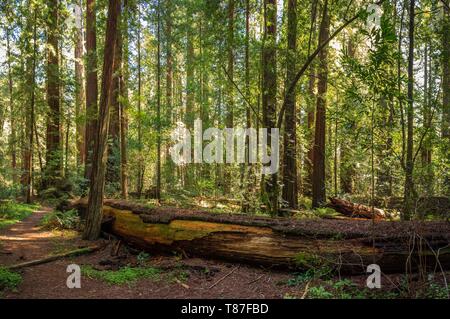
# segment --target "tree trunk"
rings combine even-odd
[[[443,269],[450,269],[450,224],[443,222],[424,222],[420,223],[379,221],[374,224],[369,220],[293,220],[282,218],[268,218],[236,214],[228,215],[172,208],[149,208],[121,201],[105,200],[103,214],[110,222],[104,224],[104,230],[119,236],[132,245],[153,252],[161,251],[171,253],[175,251],[188,255],[223,259],[271,267],[287,267],[303,269],[326,267],[337,270],[341,273],[365,275],[367,265],[375,263],[379,265],[384,273],[404,273],[407,263],[413,270],[426,264],[431,270],[438,266],[434,251],[439,251],[439,262]],[[83,216],[86,206],[86,200],[72,204]]]
[[[356,164],[354,160],[354,141],[352,136],[352,132],[356,129],[355,124],[352,120],[351,123],[347,124],[349,126],[348,131],[350,135],[349,139],[343,141],[340,147],[341,152],[340,155],[340,183],[341,191],[346,194],[353,194],[354,177],[356,169]],[[355,58],[355,48],[353,40],[350,34],[347,45],[347,53],[350,58]]]
[[[160,29],[161,20],[160,10],[161,12],[160,0],[158,0],[157,17],[157,151],[156,174],[156,191],[155,196],[158,202],[160,201],[161,197],[161,53],[160,44],[161,40]]]
[[[87,59],[86,68],[86,128],[85,145],[86,149],[85,168],[85,178],[90,179],[92,167],[92,162],[94,142],[96,134],[96,125],[98,113],[98,107],[97,103],[98,95],[97,57],[96,42],[96,4],[95,0],[86,0],[86,55]]]
[[[174,97],[173,88],[173,66],[172,43],[172,4],[171,0],[166,0],[165,7],[165,31],[166,45],[165,49],[166,53],[166,81],[165,104],[165,113],[166,119],[171,125],[173,122],[173,95]],[[165,172],[170,172],[169,174],[165,174],[165,187],[170,188],[173,183],[175,175],[171,173],[175,171],[174,164],[170,157],[169,150],[170,145],[170,141],[167,141],[165,147]]]
[[[108,135],[108,158],[105,179],[106,184],[109,184],[114,191],[119,191],[118,187],[120,187],[120,126],[121,119],[120,108],[120,85],[121,63],[121,28],[118,28],[118,33],[116,42],[115,55],[113,74],[113,79],[111,92],[110,115],[110,119]]]
[[[54,186],[54,183],[61,177],[62,171],[62,157],[61,140],[60,136],[61,132],[60,117],[60,85],[59,62],[59,2],[58,0],[48,0],[47,4],[49,9],[49,15],[47,19],[47,82],[47,101],[49,108],[47,115],[46,150],[46,166],[44,180],[44,187]]]
[[[27,82],[27,86],[29,90],[29,97],[27,101],[27,106],[25,130],[24,156],[23,165],[24,170],[22,178],[22,183],[24,187],[26,203],[31,203],[32,199],[32,191],[33,147],[33,138],[34,134],[33,127],[35,110],[35,78],[36,58],[37,50],[36,17],[36,13],[30,13],[27,19],[27,23],[26,30],[27,34],[26,38],[28,42],[26,46],[28,52],[32,53],[28,57],[26,62]],[[30,36],[34,37],[32,41],[28,37]]]
[[[75,75],[75,109],[76,131],[77,161],[77,168],[84,166],[86,156],[85,151],[85,131],[86,129],[84,120],[81,120],[82,116],[85,112],[84,101],[85,103],[84,74],[84,67],[83,63],[84,57],[83,33],[82,18],[83,14],[81,4],[82,6],[82,0],[77,0],[78,2],[74,5],[75,17]]]
[[[294,90],[285,97],[286,103],[285,125],[283,163],[283,193],[282,191],[283,200],[286,201],[289,208],[296,209],[298,201],[297,168],[296,143],[297,145],[296,126],[296,95]],[[296,40],[297,38],[297,0],[288,0],[288,17],[287,36],[288,46],[286,62],[286,74],[285,87],[288,87],[295,77],[295,58],[297,46]]]
[[[367,206],[360,204],[356,204],[349,201],[337,198],[329,198],[330,202],[328,206],[334,209],[338,212],[348,217],[356,218],[360,218],[380,220],[385,218],[385,213],[380,209],[374,208],[372,212],[372,207]]]
[[[83,239],[93,240],[97,239],[100,234],[101,229],[103,198],[108,145],[107,138],[109,123],[109,111],[112,89],[113,73],[116,49],[116,43],[118,35],[118,23],[120,14],[121,4],[121,0],[109,0],[109,5],[105,41],[105,50],[102,74],[102,80],[98,122],[94,148],[92,167],[92,177],[90,183],[90,188],[86,218],[86,224],[83,235]]]
[[[142,87],[141,64],[141,42],[140,7],[138,2],[137,7],[138,20],[137,33],[137,60],[138,86],[137,90],[138,95],[137,108],[138,113],[137,115],[138,147],[138,152],[137,175],[137,189],[138,197],[142,197],[141,196],[143,189],[144,168],[143,161],[143,157],[142,150],[143,152],[142,129],[142,118],[141,99]]]
[[[271,135],[271,128],[276,128],[276,116],[277,110],[276,103],[277,89],[276,46],[277,7],[276,0],[264,0],[264,42],[262,50],[262,98],[263,120],[265,128],[268,130],[267,143],[267,148],[270,150],[272,136]],[[279,189],[277,177],[277,173],[263,177],[263,198],[269,212],[273,215],[277,215],[279,206],[278,199]]]
[[[315,135],[313,149],[313,170],[312,193],[312,207],[319,207],[324,205],[326,201],[325,168],[325,145],[326,123],[326,97],[327,91],[328,65],[328,50],[326,46],[319,54],[318,88],[317,104],[316,108]],[[325,0],[323,11],[323,16],[319,32],[319,45],[329,38],[329,24],[328,5],[327,0]]]
[[[227,7],[228,15],[227,38],[227,71],[226,94],[226,109],[225,126],[228,128],[233,128],[234,118],[234,93],[233,95],[234,88],[233,84],[234,78],[234,28],[235,20],[234,22],[235,0],[228,0],[228,9]],[[228,193],[231,191],[232,179],[232,174],[231,167],[228,165],[224,167],[224,174],[223,189],[224,193]],[[226,158],[233,158],[234,154],[226,154]]]
[[[121,165],[121,191],[123,200],[128,198],[128,158],[127,143],[128,121],[128,114],[127,110],[129,105],[127,83],[128,85],[128,56],[129,52],[128,45],[128,14],[129,10],[128,5],[128,0],[124,0],[124,13],[122,21],[122,26],[123,34],[120,39],[119,46],[119,53],[121,56],[120,89],[120,143]]]
[[[194,127],[195,107],[195,69],[194,64],[196,59],[194,47],[193,20],[194,19],[188,18],[190,25],[187,30],[186,39],[187,43],[186,44],[186,110],[184,116],[185,123],[187,128],[192,132]],[[187,166],[182,166],[184,174],[184,187],[192,187],[194,178],[194,167],[188,164]]]
[[[12,178],[14,185],[17,181],[17,177],[16,168],[17,164],[16,153],[16,136],[15,111],[13,93],[13,86],[12,69],[11,62],[12,60],[10,42],[10,29],[6,28],[7,53],[8,69],[8,90],[9,98],[10,118],[10,122],[11,128],[9,140],[11,156],[11,160]]]
[[[414,202],[416,197],[415,193],[413,177],[414,166],[413,151],[413,124],[414,118],[413,97],[414,79],[414,46],[415,0],[410,0],[409,4],[409,40],[408,63],[408,88],[407,97],[408,101],[407,110],[407,140],[406,151],[405,174],[404,197],[404,208],[402,213],[402,217],[405,221],[411,219],[414,207]]]
[[[442,46],[443,50],[442,55],[442,90],[443,94],[442,111],[442,135],[445,140],[444,145],[444,153],[446,160],[447,168],[450,164],[450,44],[450,8],[449,10],[450,1],[446,0],[447,5],[444,9],[444,14],[442,28],[443,33],[442,36]],[[446,171],[444,178],[443,192],[450,197],[450,172]]]

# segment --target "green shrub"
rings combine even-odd
[[[70,210],[65,212],[55,211],[45,215],[40,224],[44,229],[76,229],[78,226],[80,221],[78,213],[76,210]]]
[[[34,211],[40,207],[36,205],[21,204],[10,201],[0,203],[0,228],[6,227],[16,223],[31,215],[33,211]]]
[[[22,277],[19,273],[12,272],[7,269],[3,267],[0,267],[0,291],[12,290],[16,290],[18,286],[22,281]]]
[[[329,299],[333,297],[333,295],[332,293],[327,291],[323,286],[318,286],[316,287],[311,287],[308,292],[308,297],[312,299]]]
[[[111,285],[121,285],[127,283],[130,285],[134,283],[139,279],[146,278],[154,279],[155,280],[159,278],[160,270],[155,268],[149,267],[145,268],[137,267],[131,267],[127,266],[116,271],[108,270],[97,270],[90,266],[82,266],[82,274],[83,274],[90,278],[103,280],[104,281]]]

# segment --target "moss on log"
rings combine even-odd
[[[442,267],[450,270],[450,224],[443,222],[400,222],[352,220],[295,220],[284,218],[270,218],[251,216],[240,214],[220,214],[174,208],[150,208],[128,202],[113,200],[105,200],[103,212],[105,218],[113,219],[108,225],[108,230],[131,244],[150,251],[175,251],[186,254],[245,262],[272,267],[287,267],[304,269],[323,266],[336,268],[344,273],[365,274],[367,264],[378,263],[384,273],[404,272],[407,263],[414,270],[421,264],[433,268],[437,266],[436,254]],[[82,200],[72,204],[82,212],[86,206],[86,201]]]

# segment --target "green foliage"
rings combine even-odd
[[[14,199],[21,195],[22,193],[22,186],[18,184],[6,185],[2,183],[0,183],[0,199]],[[1,176],[1,172],[0,174]]]
[[[312,299],[329,299],[333,297],[333,295],[332,293],[327,291],[323,286],[318,286],[316,287],[311,287],[308,292],[308,297]]]
[[[82,273],[88,277],[94,279],[99,279],[111,285],[121,285],[126,284],[131,285],[135,283],[140,279],[148,278],[149,279],[155,280],[159,279],[160,270],[155,268],[149,267],[144,268],[142,267],[131,267],[127,266],[116,271],[108,270],[97,270],[90,266],[82,266]]]
[[[33,205],[16,203],[11,201],[0,203],[0,228],[2,228],[14,224],[27,217],[31,215],[33,211],[40,207],[37,205]]]
[[[19,274],[11,271],[3,267],[0,267],[0,291],[12,290],[16,290],[19,285],[21,284],[22,280],[22,276]]]
[[[333,209],[328,207],[324,207],[322,208],[317,208],[313,210],[314,214],[318,217],[322,218],[329,217],[337,216],[340,214]]]
[[[44,229],[77,229],[80,223],[80,219],[77,211],[74,209],[64,212],[54,211],[44,216],[40,224]]]
[[[287,285],[292,286],[297,286],[313,280],[320,279],[326,279],[330,278],[333,274],[333,270],[329,267],[323,266],[324,267],[312,268],[309,269],[304,272],[296,273],[294,273],[295,277],[291,278],[287,281]]]
[[[137,257],[138,264],[142,266],[143,265],[147,262],[150,257],[151,256],[147,253],[143,251],[139,253]]]

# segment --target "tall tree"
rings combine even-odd
[[[286,102],[285,126],[284,139],[283,168],[283,198],[287,203],[290,208],[296,209],[298,201],[298,188],[297,183],[298,179],[297,172],[297,157],[296,146],[297,142],[296,127],[296,96],[295,91],[289,92],[285,98]],[[285,87],[288,87],[295,77],[295,59],[297,43],[297,0],[288,0],[288,18],[287,35],[288,47],[286,61],[286,72]]]
[[[447,0],[445,5],[443,9],[444,11],[442,27],[442,74],[443,76],[442,81],[443,103],[443,114],[442,133],[443,137],[450,139],[450,44],[450,1]]]
[[[117,44],[118,28],[121,6],[121,0],[109,0],[108,14],[105,39],[105,45],[102,75],[101,95],[100,98],[98,122],[97,123],[92,165],[92,177],[90,181],[90,187],[86,219],[86,223],[83,235],[83,239],[93,240],[97,239],[100,234],[102,217],[103,199],[108,146],[107,141],[110,111],[110,103],[112,92],[113,71]]]
[[[47,101],[49,109],[47,115],[46,148],[46,167],[44,184],[47,188],[62,175],[62,153],[60,136],[61,132],[60,117],[61,117],[60,102],[60,82],[59,59],[60,52],[59,43],[60,32],[59,29],[59,0],[47,0],[47,8],[48,12],[47,23]]]
[[[138,79],[137,88],[137,124],[138,146],[137,185],[137,189],[138,197],[140,197],[143,191],[144,175],[143,155],[142,127],[142,109],[141,105],[142,93],[142,86],[141,57],[141,22],[140,7],[138,2],[136,7],[137,13],[137,19],[138,17],[137,26],[137,75]]]
[[[83,16],[82,5],[82,0],[77,0],[74,6],[75,24],[74,36],[75,48],[74,52],[75,62],[75,105],[76,131],[77,162],[77,167],[81,167],[84,163],[86,158],[85,151],[85,122],[84,124],[85,103],[84,66],[83,61],[84,57],[83,24],[82,20]]]
[[[409,32],[408,36],[409,40],[408,59],[408,86],[407,97],[408,101],[406,113],[407,127],[406,159],[405,166],[404,204],[402,217],[405,221],[411,218],[414,206],[414,201],[416,196],[415,193],[413,177],[414,165],[413,153],[414,131],[414,95],[413,97],[414,89],[414,41],[415,33],[414,35],[415,23],[415,0],[409,0]]]
[[[161,198],[161,44],[160,46],[161,40],[160,30],[161,28],[161,16],[160,12],[161,8],[160,4],[160,0],[158,0],[157,3],[157,121],[157,152],[156,175],[156,198],[159,202]]]
[[[326,123],[326,100],[328,76],[328,50],[326,46],[319,54],[318,71],[318,90],[315,121],[315,130],[313,150],[313,170],[312,193],[312,207],[318,207],[323,206],[326,201],[325,167],[325,145]],[[319,45],[325,42],[329,37],[329,29],[330,21],[328,11],[328,1],[325,0],[323,8],[323,14],[319,32]]]
[[[235,8],[235,4],[234,0],[228,0],[228,9],[227,7],[228,20],[226,44],[227,48],[227,77],[228,79],[226,87],[226,113],[225,126],[229,128],[233,128],[234,116],[234,98],[233,94],[234,86],[233,88],[234,74],[234,43],[235,13],[234,15]],[[224,173],[224,179],[223,184],[225,193],[229,193],[231,189],[231,169],[228,167],[226,167]]]
[[[124,0],[123,9],[122,28],[122,35],[119,39],[119,47],[118,45],[119,52],[116,53],[121,55],[121,65],[119,85],[120,87],[120,97],[119,101],[120,107],[120,143],[121,165],[121,188],[122,198],[127,199],[128,197],[128,150],[127,143],[128,121],[128,90],[127,86],[129,78],[128,75],[128,56],[129,52],[128,41],[128,25],[129,11],[128,0]]]
[[[165,102],[165,117],[167,121],[172,122],[174,93],[173,62],[173,55],[172,18],[172,0],[165,0],[165,13],[164,17],[165,33],[165,47],[166,63],[165,70],[166,68]],[[165,172],[173,172],[175,169],[172,161],[169,154],[169,141],[167,141],[165,145]],[[166,187],[170,187],[172,181],[173,175],[169,173],[170,174],[165,174],[165,183]]]
[[[307,151],[304,162],[306,171],[304,181],[303,194],[311,196],[312,194],[312,172],[313,156],[314,134],[315,106],[315,94],[316,76],[316,72],[314,63],[311,63],[309,70],[309,75],[307,101],[307,117],[306,121],[307,125],[307,138],[308,142]],[[316,38],[316,23],[318,0],[311,0],[310,21],[310,30],[308,44],[308,55],[310,55],[312,43]]]
[[[85,146],[86,149],[85,154],[85,178],[90,179],[92,163],[92,156],[94,144],[94,140],[96,133],[96,121],[98,110],[97,100],[98,98],[98,87],[97,64],[97,52],[96,29],[96,4],[95,0],[86,0],[86,123]]]
[[[36,26],[37,18],[36,20],[37,13],[30,11],[29,15],[27,18],[27,23],[25,31],[26,33],[25,39],[27,42],[25,49],[29,54],[26,60],[26,86],[29,96],[27,100],[26,115],[25,134],[23,166],[24,171],[23,172],[22,181],[25,191],[25,198],[27,203],[31,203],[32,199],[32,181],[33,159],[33,138],[34,134],[33,129],[33,124],[35,120],[35,76],[37,48],[37,33]],[[32,8],[33,6],[29,1],[29,7]],[[32,40],[33,41],[28,37],[32,36]]]
[[[120,126],[121,119],[120,108],[120,87],[121,61],[122,58],[121,53],[121,35],[122,33],[121,28],[118,28],[118,33],[116,42],[115,55],[113,74],[113,78],[110,107],[110,119],[108,135],[108,159],[106,173],[106,183],[111,185],[115,189],[119,188],[120,176]]]
[[[10,1],[6,5],[6,12],[8,24],[10,24],[6,28],[6,37],[7,51],[6,53],[8,69],[8,95],[10,118],[10,123],[11,127],[9,139],[9,144],[11,155],[12,180],[14,184],[17,182],[16,165],[17,167],[16,148],[16,137],[15,110],[13,92],[13,86],[12,65],[11,42],[11,32],[10,27],[11,13]]]
[[[264,126],[268,131],[267,146],[270,151],[271,141],[272,137],[271,132],[271,128],[276,128],[276,115],[277,109],[276,105],[277,87],[277,74],[276,41],[277,19],[277,5],[276,0],[264,0],[264,36],[262,52],[262,105]],[[263,183],[263,198],[267,207],[269,212],[273,215],[277,214],[279,205],[278,200],[279,188],[277,178],[277,173],[274,173],[269,176],[264,178]]]
[[[444,154],[447,159],[446,165],[450,165],[450,94],[450,20],[450,1],[447,0],[443,10],[444,10],[442,29],[442,90],[443,94],[442,103],[442,135],[444,139]],[[450,174],[447,169],[446,175],[444,177],[444,193],[450,197]]]

